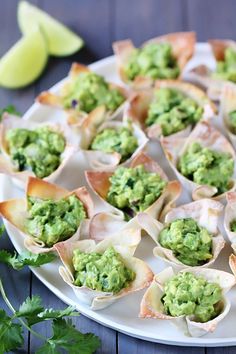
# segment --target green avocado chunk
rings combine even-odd
[[[73,264],[75,271],[75,279],[74,284],[78,286],[85,286],[90,288],[94,290],[116,293],[120,292],[124,288],[125,288],[134,280],[136,275],[134,271],[126,266],[121,256],[113,247],[108,247],[103,254],[98,253],[94,252],[87,253],[83,252],[76,248],[73,253]]]
[[[228,80],[229,81],[236,82],[236,51],[232,48],[228,47],[225,51],[224,56],[224,60],[222,61],[218,61],[217,64],[216,71],[211,75],[214,77],[218,79]]]
[[[193,316],[194,321],[199,322],[206,322],[218,316],[222,310],[222,288],[216,283],[211,283],[201,276],[196,276],[189,272],[181,272],[171,278],[164,286],[164,294],[162,298],[162,302],[164,307],[165,313],[175,317],[184,315]]]
[[[218,190],[216,195],[226,192],[230,187],[230,180],[233,174],[234,170],[234,160],[230,154],[209,149],[210,148],[202,147],[199,143],[195,142],[190,145],[185,153],[181,156],[178,164],[178,168],[181,173],[186,177],[191,180],[200,185],[207,185],[216,187]]]
[[[118,208],[123,210],[127,218],[132,217],[136,213],[142,211],[146,209],[157,200],[160,196],[167,183],[156,173],[146,171],[143,165],[139,165],[134,168],[120,167],[115,170],[114,174],[109,179],[111,184],[107,196],[107,201],[114,206]]]
[[[146,126],[150,126],[156,123],[160,125],[162,130],[162,135],[167,136],[176,133],[186,128],[187,126],[192,125],[198,122],[202,116],[203,112],[203,108],[198,105],[196,101],[187,96],[180,91],[176,89],[166,88],[161,88],[155,92],[154,98],[150,105],[147,118],[145,122]]]
[[[178,260],[187,265],[192,266],[198,266],[202,265],[208,261],[212,258],[212,237],[206,228],[199,226],[195,220],[191,218],[186,218],[184,219],[178,219],[173,221],[162,230],[159,235],[159,242],[162,247],[166,248],[171,249]]]
[[[113,112],[125,101],[125,98],[120,91],[116,88],[111,88],[102,76],[96,74],[91,72],[84,72],[79,75],[69,83],[63,95],[63,102],[64,108],[69,109],[73,108],[74,109],[88,113],[89,113],[97,107],[104,105],[108,111]]]
[[[47,247],[51,247],[56,243],[70,238],[77,230],[80,224],[86,217],[86,212],[82,203],[75,195],[70,195],[69,197],[61,199],[57,201],[49,200],[51,199],[46,200],[32,197],[28,197],[28,211],[29,215],[25,225],[28,232],[39,241],[43,241]]]
[[[174,79],[179,76],[180,72],[177,62],[172,52],[172,48],[170,44],[166,43],[150,43],[142,47],[133,51],[129,59],[127,64],[124,69],[126,75],[131,82],[138,76],[146,76],[155,79]]]
[[[128,159],[138,147],[138,142],[131,129],[125,127],[121,127],[123,128],[115,129],[109,128],[105,129],[94,138],[91,145],[91,149],[94,150],[103,151],[107,153],[118,152],[122,157],[121,162],[122,162]]]
[[[61,162],[61,155],[65,148],[65,140],[63,135],[50,129],[49,127],[43,127],[33,130],[14,128],[7,131],[6,138],[9,153],[18,171],[28,170],[32,170],[38,178],[43,178],[48,176],[57,169]]]

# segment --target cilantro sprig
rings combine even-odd
[[[7,112],[7,113],[19,116],[21,115],[17,110],[14,105],[11,104],[9,105],[4,108],[0,109],[0,120],[1,120],[4,113]]]
[[[23,326],[32,334],[37,337],[42,341],[42,345],[36,352],[36,354],[60,354],[62,349],[63,350],[71,354],[92,354],[100,345],[100,341],[98,337],[91,333],[86,333],[84,334],[77,330],[71,319],[66,319],[63,317],[74,316],[78,316],[79,314],[74,307],[70,306],[62,310],[44,309],[41,298],[37,296],[28,297],[20,306],[18,310],[15,310],[8,298],[5,292],[1,279],[0,280],[0,292],[12,315],[8,315],[3,309],[0,309],[0,354],[22,347],[24,340],[22,333],[23,333]],[[52,333],[48,339],[35,331],[32,327],[34,325],[45,320],[52,321],[51,331]]]

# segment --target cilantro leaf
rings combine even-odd
[[[79,312],[75,311],[75,307],[71,306],[69,306],[66,308],[61,310],[47,309],[38,314],[38,317],[42,320],[57,319],[61,318],[65,316],[78,316],[80,315]]]
[[[48,263],[52,261],[56,258],[56,255],[52,252],[40,254],[34,254],[28,251],[22,252],[22,253],[18,255],[15,253],[11,253],[5,250],[0,250],[0,262],[6,263],[7,264],[11,266],[16,270],[20,270],[21,269],[26,265],[36,267],[38,267],[44,264]]]
[[[34,295],[36,296],[32,296],[32,298],[28,297],[26,299],[20,306],[18,311],[16,311],[15,315],[18,317],[24,317],[27,321],[29,325],[32,325],[38,322],[37,319],[37,315],[43,311],[45,311],[44,310],[40,296]]]
[[[23,346],[24,340],[24,339],[22,335],[22,326],[19,324],[13,323],[10,317],[8,317],[3,309],[0,309],[0,354],[4,354],[4,353],[18,348]]]
[[[22,114],[20,113],[16,110],[16,109],[14,105],[7,105],[9,106],[4,107],[6,108],[0,109],[0,120],[1,120],[4,113],[7,112],[7,113],[19,116]]]
[[[36,352],[36,354],[56,354],[60,353],[59,349],[63,349],[72,354],[93,354],[100,345],[100,341],[98,337],[90,333],[84,334],[78,331],[72,323],[71,319],[67,320],[61,319],[54,319],[52,327],[53,333],[52,337],[48,339],[46,343],[40,348]]]

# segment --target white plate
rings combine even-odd
[[[123,298],[114,304],[107,308],[96,312],[91,310],[85,305],[77,300],[71,288],[63,282],[58,273],[59,259],[50,264],[32,270],[37,277],[57,296],[63,301],[68,304],[73,305],[84,315],[104,325],[129,335],[150,341],[164,343],[173,345],[196,346],[227,346],[236,345],[236,329],[235,325],[236,311],[236,289],[231,290],[228,296],[232,302],[232,306],[229,315],[220,324],[214,333],[198,338],[187,337],[179,330],[167,321],[156,320],[152,319],[138,319],[139,306],[144,290]],[[71,162],[68,168],[58,180],[57,183],[71,189],[85,184],[83,172],[86,168],[86,161],[80,156],[76,157]],[[152,256],[152,250],[155,243],[147,236],[142,239],[137,251],[136,255],[144,260],[150,265],[154,272],[160,272],[166,265]],[[26,119],[42,121],[48,118],[55,120],[65,118],[64,114],[51,108],[43,106],[36,103],[27,111],[24,117]],[[116,72],[114,57],[109,57],[91,65],[91,68],[98,73],[103,75],[111,81],[119,82]],[[21,196],[23,192],[16,188],[12,183],[10,178],[4,176],[0,176],[0,199],[4,200]],[[212,66],[215,64],[207,44],[198,44],[196,47],[196,54],[188,67],[205,62]],[[162,165],[170,178],[174,178],[173,174],[168,166],[158,143],[149,143],[149,153],[154,158]],[[15,228],[8,223],[5,223],[9,235],[17,251],[20,252],[24,249],[22,238]],[[220,255],[220,260],[216,262],[216,267],[220,269],[229,270],[227,262],[231,250],[229,244]],[[183,195],[177,204],[190,201],[189,195]],[[61,84],[61,82],[51,89],[56,92]],[[81,167],[75,169],[75,163],[79,161]],[[96,203],[96,211],[100,211],[99,203]],[[95,202],[99,201],[94,197]]]

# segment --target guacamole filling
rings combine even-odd
[[[56,201],[48,199],[46,200],[33,197],[28,197],[28,216],[25,227],[29,234],[36,238],[39,241],[44,242],[45,246],[50,247],[56,243],[67,239],[73,235],[77,230],[80,224],[86,217],[86,212],[82,203],[75,195],[69,195],[71,196]]]
[[[236,232],[236,219],[234,219],[230,224],[230,231],[235,232]]]
[[[236,134],[236,110],[232,111],[231,111],[228,116],[229,118],[229,125],[231,130],[233,134]]]
[[[66,93],[63,98],[63,102],[64,108],[69,109],[73,108],[78,111],[89,113],[97,107],[104,105],[108,111],[114,112],[125,100],[125,98],[120,91],[116,88],[111,88],[102,76],[96,74],[91,72],[86,72],[79,75],[79,76],[72,80],[70,84],[66,88]]]
[[[61,155],[65,148],[65,140],[63,135],[50,129],[49,127],[43,127],[33,130],[18,128],[8,130],[6,136],[6,140],[8,147],[8,151],[15,166],[18,171],[28,170],[33,171],[38,178],[43,178],[48,176],[54,172],[57,169],[61,162]]]
[[[170,279],[164,286],[164,294],[162,298],[162,302],[164,307],[165,313],[174,317],[185,315],[189,316],[193,316],[193,320],[197,322],[206,322],[213,319],[221,313],[222,309],[222,288],[216,283],[211,283],[201,276],[196,276],[189,272],[181,272]]]
[[[192,266],[198,266],[202,265],[207,262],[212,258],[212,237],[206,228],[199,226],[195,220],[191,218],[186,218],[184,219],[178,219],[173,221],[160,232],[159,237],[159,242],[162,247],[166,248],[171,249],[178,260],[187,265]]]
[[[108,191],[107,197],[107,201],[114,206],[124,211],[126,218],[133,217],[137,213],[145,210],[158,199],[161,194],[167,183],[156,173],[146,171],[143,165],[139,165],[134,168],[118,167],[114,173],[109,179],[110,183],[110,187]]]
[[[203,108],[198,105],[194,100],[188,97],[180,91],[176,89],[166,88],[161,88],[155,92],[154,98],[149,108],[148,115],[145,123],[148,127],[154,124],[159,124],[161,127],[163,136],[167,136],[171,134],[176,133],[186,128],[187,126],[192,125],[198,122],[202,116],[203,112]]]
[[[181,173],[186,177],[191,180],[200,185],[206,185],[213,186],[217,188],[217,194],[223,193],[230,189],[230,181],[234,171],[234,162],[232,156],[228,153],[221,152],[212,150],[208,148],[202,147],[199,143],[195,142],[190,145],[185,153],[181,156],[178,164],[178,168]]]
[[[214,77],[218,79],[226,80],[234,82],[236,82],[236,51],[232,48],[228,47],[225,51],[224,56],[224,60],[222,61],[218,61],[217,64],[216,70],[213,74],[213,78]]]
[[[92,150],[96,150],[103,151],[107,153],[118,152],[121,156],[121,162],[127,160],[134,152],[138,146],[138,142],[131,129],[125,127],[121,127],[123,128],[115,129],[109,128],[105,129],[100,133],[96,136],[92,142],[91,147]]]
[[[113,247],[108,247],[103,254],[95,252],[86,253],[79,250],[80,249],[75,249],[73,253],[73,258],[72,260],[75,271],[75,276],[74,284],[80,287],[85,286],[95,290],[114,293],[117,293],[128,286],[135,278],[136,275],[134,271],[126,266],[121,256]]]
[[[142,47],[133,51],[129,59],[127,64],[124,69],[126,75],[128,79],[132,81],[138,76],[146,76],[155,79],[174,79],[179,76],[180,72],[177,62],[172,52],[172,48],[170,44],[166,43],[150,43]]]

